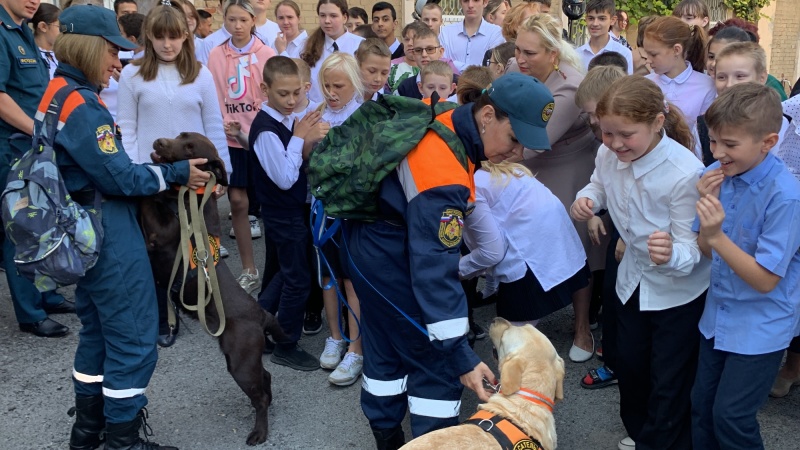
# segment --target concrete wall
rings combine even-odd
[[[800,4],[797,0],[773,0],[769,6],[761,12],[768,18],[762,18],[759,22],[759,33],[761,37],[761,45],[767,51],[769,72],[780,80],[785,79],[790,85],[794,83],[800,75]]]

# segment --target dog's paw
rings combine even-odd
[[[253,446],[256,445],[261,444],[265,442],[267,437],[267,430],[261,430],[254,429],[248,436],[246,441],[247,445]]]

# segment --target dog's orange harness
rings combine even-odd
[[[484,410],[479,410],[462,424],[476,425],[486,432],[491,434],[497,441],[504,450],[544,450],[540,442],[536,439],[524,433],[519,426],[515,424],[509,419],[496,415]],[[554,403],[550,398],[538,392],[523,388],[515,392],[527,400],[544,407],[550,412],[553,412]]]

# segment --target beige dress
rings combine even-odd
[[[560,64],[560,73],[554,70],[544,83],[554,97],[555,109],[547,125],[547,131],[551,146],[551,151],[537,152],[531,149],[525,149],[523,164],[531,170],[538,180],[560,199],[568,211],[575,199],[576,194],[588,184],[595,167],[595,156],[600,143],[596,138],[589,125],[588,120],[575,103],[575,94],[580,83],[585,76],[567,64]],[[610,234],[610,220],[607,214],[602,217],[608,233],[599,245],[593,245],[589,236],[587,224],[583,222],[573,222],[586,252],[590,271],[603,270],[605,265],[605,256]],[[509,61],[507,72],[520,72],[514,58]]]

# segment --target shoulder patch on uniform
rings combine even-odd
[[[439,228],[439,239],[446,247],[451,248],[461,243],[463,224],[463,213],[456,209],[448,208],[443,211],[440,221]]]
[[[98,144],[99,149],[104,153],[109,154],[114,154],[118,152],[115,140],[114,133],[110,125],[104,125],[96,128],[96,136]]]
[[[18,45],[18,50],[21,55],[26,55],[26,52],[24,48],[20,45],[19,47]]]
[[[541,117],[544,122],[548,122],[550,119],[554,111],[555,105],[552,101],[546,105],[542,111],[542,113]]]

